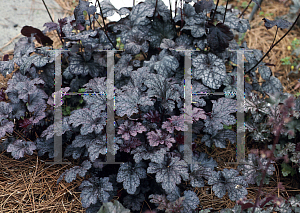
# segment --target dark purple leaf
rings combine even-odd
[[[293,24],[293,23],[287,21],[283,19],[280,19],[272,21],[265,18],[261,19],[264,20],[265,24],[265,26],[268,30],[269,29],[276,25],[278,28],[285,29],[289,27],[289,26]]]
[[[206,9],[208,11],[210,11],[212,8],[214,4],[213,0],[200,0],[202,1],[198,1],[195,5],[195,10],[197,14],[198,14],[202,12]]]
[[[139,133],[143,133],[141,132],[146,131],[148,130],[141,124],[143,123],[137,122],[138,123],[131,121],[129,123],[127,119],[124,123],[119,126],[119,129],[118,134],[121,134],[122,136],[125,140],[129,140],[131,136],[136,136],[138,132]]]
[[[21,128],[25,128],[31,124],[32,122],[28,119],[25,118],[24,120],[20,120],[18,121],[20,129]]]
[[[49,32],[50,32],[57,29],[58,25],[57,23],[52,22],[48,22],[46,23],[42,26],[46,27],[46,31]]]
[[[6,100],[5,96],[5,92],[3,90],[7,89],[3,87],[2,86],[0,93],[0,101],[5,101]]]
[[[212,23],[209,22],[206,26],[209,30],[209,32],[207,36],[207,40],[210,48],[215,51],[218,51],[223,52],[228,46],[229,48],[229,41],[230,41],[234,38],[234,34],[230,31],[230,28],[222,23],[218,23],[215,27]]]
[[[6,53],[3,57],[3,61],[9,61],[9,55],[7,54]]]
[[[241,204],[242,208],[242,210],[248,209],[249,208],[254,207],[254,204],[250,203],[244,203],[246,204]]]
[[[36,38],[38,43],[42,44],[44,46],[48,45],[52,45],[53,43],[53,41],[47,36],[43,34],[43,32],[36,28],[29,26],[24,26],[21,31],[22,35],[26,36],[27,37],[31,37],[32,33],[33,34],[35,38]]]
[[[147,138],[149,142],[150,146],[158,146],[160,144],[164,144],[169,148],[171,148],[173,144],[171,144],[176,142],[174,138],[169,134],[158,129],[159,130],[148,132],[147,134]]]

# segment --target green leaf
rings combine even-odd
[[[223,125],[224,130],[225,129],[227,129],[231,130],[232,129],[232,125],[228,126],[227,125]]]
[[[243,40],[246,34],[247,33],[242,33],[241,38],[240,36],[238,40],[241,41]]]
[[[262,173],[259,173],[257,177],[256,178],[256,183],[259,187],[260,182],[262,178]],[[268,175],[266,175],[263,181],[263,184],[269,184],[270,179],[269,179]]]
[[[78,93],[84,93],[85,92],[85,88],[80,88],[78,91]]]
[[[79,100],[79,103],[82,104],[83,103],[83,99]]]
[[[295,48],[296,50],[296,45],[297,47],[300,43],[300,40],[298,39],[296,39],[292,41],[291,44],[294,50]]]
[[[287,57],[280,59],[282,61],[282,65],[291,65],[290,58],[288,55]]]
[[[66,106],[66,107],[62,109],[62,112],[64,116],[69,116],[71,111],[71,107],[70,106]]]
[[[124,44],[121,42],[121,38],[119,37],[116,38],[117,43],[116,47],[120,49],[121,50],[125,49],[124,48]]]
[[[85,11],[83,11],[83,15],[86,16],[87,14],[87,12]]]
[[[295,173],[296,175],[296,171],[288,164],[284,163],[281,164],[282,172],[283,176],[285,177],[289,175],[290,173],[292,177]]]
[[[243,2],[242,3],[241,7],[246,8],[248,4],[249,3],[245,1]]]

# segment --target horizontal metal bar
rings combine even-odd
[[[205,93],[191,93],[194,95],[218,95],[231,94],[229,95],[233,94],[232,95],[237,93],[235,92],[232,93],[228,92],[219,92],[211,93],[207,93],[203,92]]]
[[[45,51],[57,51],[55,50],[64,51],[71,51],[71,49],[55,49],[51,50],[53,49],[49,49]],[[111,50],[100,50],[96,51],[98,50],[93,50],[93,51],[97,52],[100,51],[98,52],[103,51],[126,51],[124,50],[119,50],[113,49]]]
[[[82,95],[80,94],[87,95],[91,94],[98,95],[98,94],[101,95],[108,95],[105,93],[94,93],[96,92],[92,93],[83,93],[69,92],[71,93],[67,92],[63,92],[60,94],[67,95]]]

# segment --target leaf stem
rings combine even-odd
[[[219,0],[217,0],[216,6],[214,10],[212,19],[211,20],[213,24],[215,14],[216,14],[217,7],[219,3]],[[226,13],[226,10],[225,11]]]
[[[225,12],[223,20],[223,23],[224,25],[226,14],[228,4],[228,0],[226,2]]]
[[[153,16],[154,19],[155,16],[155,12],[156,14],[158,0],[156,0],[155,8]]]
[[[238,18],[242,18],[241,17],[248,8],[252,1],[252,0],[248,3],[247,7],[242,11],[242,12],[239,16]]]
[[[175,17],[177,13],[177,0],[175,0]]]
[[[50,18],[53,23],[54,21],[49,11],[47,6],[44,1],[45,0],[42,0],[45,7]],[[64,45],[61,37],[57,29],[54,31],[56,31],[59,37],[62,44],[63,45]]]
[[[275,41],[278,30],[278,27],[276,25],[276,32],[272,43],[271,46],[273,46],[274,42]]]
[[[182,1],[184,0],[181,0],[181,9],[180,7],[181,15],[181,24],[180,31],[180,35],[182,35],[182,31],[181,30],[183,27],[183,13],[182,12],[183,8]]]
[[[260,182],[259,188],[255,202],[252,212],[253,213],[255,212],[255,209],[259,201],[259,199],[261,192],[262,184],[263,186],[263,181],[266,175],[266,173],[271,162],[271,158],[269,158],[265,168],[262,173],[262,178]],[[280,123],[279,126],[279,133],[277,135],[275,140],[274,140],[271,152],[272,154],[271,153],[272,157],[275,150],[275,147],[279,140],[280,134],[281,129],[283,125],[283,123]]]
[[[172,18],[172,11],[171,4],[171,0],[169,0],[170,8],[170,13],[171,23],[173,19]],[[175,13],[175,15],[176,15],[176,14]]]
[[[107,33],[107,29],[103,15],[101,6],[99,0],[96,0],[99,6],[101,15],[103,21],[104,27],[104,31],[108,39],[115,49],[117,49],[114,43],[112,42]],[[99,25],[101,26],[100,23]]]

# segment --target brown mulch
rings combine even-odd
[[[78,175],[75,181],[68,183],[63,180],[56,186],[56,182],[59,176],[66,170],[78,164],[78,160],[73,160],[71,165],[46,165],[45,161],[52,162],[46,155],[38,158],[36,150],[32,156],[26,155],[25,159],[17,160],[13,159],[10,153],[2,152],[0,156],[0,212],[6,213],[13,212],[38,212],[43,213],[66,212],[86,212],[81,206],[80,197],[80,192],[76,192],[83,179]],[[291,50],[286,49],[295,37],[300,38],[300,32],[299,28],[295,28],[275,47],[264,60],[263,62],[275,64],[275,67],[270,67],[274,75],[278,77],[284,87],[284,92],[294,94],[300,91],[300,89],[294,90],[300,75],[286,76],[290,71],[290,66],[282,65],[280,59],[291,55]],[[259,49],[266,53],[272,43],[276,30],[275,28],[268,30],[264,27],[264,22],[261,20],[266,16],[261,16],[258,11],[251,23],[251,30],[246,33],[245,40],[249,48],[254,49]],[[198,149],[203,150],[218,163],[218,170],[234,168],[238,165],[226,163],[235,161],[236,146],[229,143],[226,149],[215,148],[211,153],[198,137]],[[299,193],[299,187],[291,176],[285,177],[279,172],[280,165],[275,165],[276,170],[275,174],[270,181],[270,184],[263,188],[263,192],[268,193],[272,191],[276,187],[279,182],[283,182],[286,190],[275,190],[276,194],[286,199]],[[231,208],[236,204],[229,199],[227,194],[221,199],[215,196],[210,185],[195,190],[200,200],[201,205],[205,208],[211,207],[215,210],[220,210],[226,208]],[[274,13],[266,17],[272,20],[277,16],[281,16],[288,13],[289,9],[283,2],[273,0],[271,1],[263,1],[262,10],[265,14]],[[56,0],[65,10],[67,15],[71,15],[79,0]],[[259,188],[255,185],[249,185],[247,198],[255,201],[257,189]],[[246,139],[246,157],[252,148],[262,149],[261,145]],[[54,40],[54,48],[59,48],[61,44],[57,36],[53,33],[49,33],[48,36]],[[12,77],[13,73],[5,78],[0,74],[0,87],[6,87],[8,79]],[[229,3],[238,7],[242,11],[242,1],[235,1]],[[279,30],[276,38],[276,42],[287,30]],[[248,9],[244,16],[248,16],[252,9]],[[13,51],[8,52],[11,60]],[[220,5],[225,5],[226,1],[221,1]],[[292,1],[287,1],[287,6]]]

